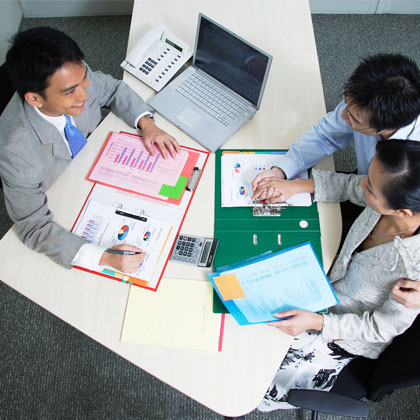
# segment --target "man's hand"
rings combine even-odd
[[[252,196],[252,199],[266,200],[264,202],[271,203],[284,202],[292,196],[298,193],[305,192],[313,193],[314,189],[314,184],[312,179],[297,179],[289,181],[275,177],[269,177],[261,180],[258,185]]]
[[[260,181],[266,178],[270,178],[274,177],[282,179],[286,179],[286,175],[282,169],[277,167],[273,167],[273,168],[267,171],[261,173],[256,176],[252,182],[252,190],[255,191]]]
[[[155,156],[156,152],[153,146],[155,144],[158,148],[163,158],[167,159],[169,153],[174,159],[179,150],[179,145],[177,141],[171,136],[164,131],[157,127],[154,122],[151,118],[143,117],[138,121],[138,126],[142,131],[144,142],[146,148],[152,156]]]
[[[109,248],[113,250],[129,251],[140,252],[139,254],[129,255],[111,254],[104,252],[100,260],[99,265],[105,265],[110,266],[120,271],[125,273],[129,273],[136,272],[139,268],[140,265],[144,260],[146,253],[139,248],[135,246],[122,244]]]
[[[283,320],[266,323],[270,326],[275,327],[292,336],[296,336],[307,330],[312,330],[321,331],[323,327],[323,316],[319,314],[301,310],[291,310],[287,311],[273,314],[276,318],[289,318]]]
[[[402,304],[408,308],[420,308],[420,281],[413,281],[405,279],[400,279],[394,286],[391,292],[392,297],[398,302]]]

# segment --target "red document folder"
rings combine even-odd
[[[196,178],[195,187],[197,186],[208,159],[209,152],[181,146],[182,152],[188,154],[182,168],[178,168],[179,176],[173,186],[164,184],[150,194],[143,194],[118,182],[118,186],[112,184],[112,178],[108,177],[111,182],[96,182],[91,178],[96,165],[104,158],[103,154],[110,151],[109,143],[113,138],[113,133],[109,134],[87,176],[88,180],[95,182],[72,228],[73,232],[85,238],[89,241],[105,247],[110,247],[120,243],[125,243],[143,248],[152,243],[154,233],[159,227],[159,241],[148,255],[144,265],[144,271],[140,271],[135,274],[120,273],[111,267],[98,267],[76,266],[76,268],[130,284],[156,291],[167,264],[175,241],[178,235],[195,192],[195,188],[189,188],[191,178]],[[124,235],[126,231],[136,232],[140,229],[141,222],[129,219],[130,223],[116,225],[120,219],[114,215],[118,209],[130,214],[138,214],[133,219],[145,219],[155,229],[136,236],[136,243],[129,242],[129,236],[125,237],[128,242],[124,242]],[[110,169],[116,168],[120,171],[125,171],[136,176],[135,169],[150,168],[144,165],[140,167],[140,159],[131,148],[125,162],[130,164],[121,169],[123,159],[116,165],[105,166]],[[128,133],[122,133],[126,136],[140,140],[142,138]],[[144,182],[153,182],[153,176],[149,176]],[[108,237],[113,238],[111,243],[104,241]],[[98,243],[99,235],[103,239],[104,243]],[[95,213],[91,213],[93,208],[100,209]],[[112,158],[116,160],[118,154]]]

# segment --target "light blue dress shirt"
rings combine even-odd
[[[345,149],[354,141],[359,174],[367,174],[370,162],[375,153],[376,143],[381,139],[381,135],[370,136],[354,130],[342,117],[342,113],[344,109],[344,101],[341,101],[338,105],[335,110],[327,114],[317,125],[313,127],[299,138],[297,142],[291,146],[287,154],[279,158],[276,166],[280,167],[285,173],[288,179],[290,179],[301,171],[309,168],[315,165],[320,159],[326,155],[330,155],[339,149]],[[400,129],[390,138],[406,140],[407,139],[420,141],[420,118],[418,118],[408,125]]]

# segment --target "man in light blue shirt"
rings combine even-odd
[[[318,124],[301,136],[297,142],[293,144],[287,154],[279,158],[276,166],[256,177],[253,182],[254,198],[263,199],[273,203],[287,200],[287,190],[273,186],[269,180],[273,178],[290,179],[303,170],[314,166],[323,156],[332,154],[339,149],[345,149],[354,141],[359,174],[367,174],[370,161],[374,155],[377,141],[381,139],[401,139],[420,140],[420,72],[416,64],[407,57],[391,54],[380,54],[364,59],[354,72],[345,85],[343,99],[334,110],[326,115]]]
[[[357,163],[358,174],[367,174],[370,162],[375,153],[377,142],[382,139],[415,140],[420,141],[420,72],[416,64],[410,59],[401,55],[387,54],[378,54],[362,61],[344,86],[343,100],[339,103],[335,110],[327,114],[317,125],[301,136],[297,142],[293,144],[286,155],[279,157],[277,164],[268,171],[260,174],[253,180],[252,185],[254,191],[253,198],[273,203],[287,200],[292,194],[285,179],[290,179],[303,170],[312,167],[323,157],[331,154],[340,149],[345,149],[354,141]],[[401,278],[392,290],[393,298],[408,307],[420,307],[420,283]],[[358,215],[358,211],[348,210],[348,206],[342,206],[342,210],[353,220],[347,220],[344,215],[344,231]]]

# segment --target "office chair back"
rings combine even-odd
[[[317,411],[333,414],[356,417],[367,417],[367,406],[363,407],[364,402],[360,401],[364,397],[373,401],[379,401],[386,395],[391,393],[395,390],[420,384],[420,364],[417,359],[417,351],[420,347],[420,316],[418,316],[410,328],[397,337],[393,341],[381,355],[378,359],[374,360],[361,357],[356,358],[345,367],[338,376],[336,383],[329,393],[316,390],[304,390],[298,389],[289,391],[288,402],[297,406],[313,410],[312,419],[317,419]]]
[[[1,88],[0,103],[0,115],[1,115],[14,94],[15,90],[12,88],[7,72],[5,63],[0,66],[0,84]],[[0,177],[0,189],[2,189],[2,183]]]
[[[375,366],[367,391],[367,398],[374,401],[378,401],[394,390],[416,385],[420,384],[420,364],[417,353],[420,346],[420,316],[418,316],[410,328],[400,336],[396,337],[392,343],[381,355],[375,362]]]
[[[0,116],[3,112],[3,111],[9,102],[13,95],[15,91],[11,85],[9,79],[6,69],[6,65],[4,62],[4,64],[0,66],[0,84],[1,88],[0,103]]]

